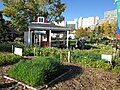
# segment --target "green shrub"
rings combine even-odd
[[[116,66],[111,70],[115,73],[120,74],[120,66]]]
[[[25,46],[24,49],[23,55],[28,56],[34,56],[34,49],[35,47],[31,45],[27,46]]]
[[[21,61],[12,68],[10,70],[8,73],[10,77],[12,77],[29,85],[36,86],[46,83],[47,83],[51,80],[55,78],[57,76],[61,74],[63,70],[63,66],[59,61],[54,58],[50,57],[40,57],[32,61]]]
[[[113,66],[120,65],[120,58],[117,58],[112,61],[112,63],[115,65]]]
[[[60,58],[60,50],[56,48],[42,48],[41,47],[39,56],[52,56],[53,57]]]
[[[0,53],[0,66],[12,64],[18,62],[21,58],[22,57],[11,53]]]
[[[12,45],[11,45],[7,43],[0,43],[0,52],[12,52]]]
[[[69,44],[72,45],[76,45],[76,40],[69,40]]]
[[[91,67],[96,68],[101,68],[108,71],[111,70],[111,65],[110,64],[105,62],[106,61],[101,60],[97,60],[99,61],[96,61],[92,63],[91,62]]]
[[[73,60],[79,60],[77,59],[82,60],[86,59],[87,61],[87,59],[90,60],[94,61],[95,60],[100,60],[101,58],[101,53],[100,55],[99,51],[95,50],[97,51],[93,50],[81,50],[83,51],[79,50],[75,50],[71,51],[71,61],[74,62],[76,62]]]

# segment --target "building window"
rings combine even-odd
[[[38,21],[39,19],[39,22],[44,23],[44,18],[43,17],[39,17]]]

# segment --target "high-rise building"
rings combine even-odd
[[[60,23],[55,23],[56,25],[63,26],[70,27],[72,30],[77,29],[81,27],[85,28],[88,27],[95,26],[99,23],[97,22],[101,19],[97,16],[95,17],[89,17],[85,18],[81,17],[70,21],[63,21]]]
[[[93,28],[97,25],[100,18],[98,16],[94,17],[90,17],[86,18],[81,17],[70,21],[63,21],[60,23],[54,23],[59,26],[63,26],[71,28],[71,29],[70,33],[71,37],[76,38],[75,37],[75,30],[81,27],[85,28],[88,27],[92,27]],[[73,37],[73,36],[74,36],[74,37]]]
[[[99,25],[100,25],[107,21],[110,23],[114,21],[115,20],[116,22],[117,18],[117,10],[108,10],[110,11],[105,11],[104,14],[104,18],[99,20]]]
[[[83,27],[84,28],[88,27],[95,26],[98,24],[99,17],[97,15],[96,17],[92,17],[84,18],[80,17],[78,20],[78,28]]]
[[[73,30],[77,29],[78,28],[77,24],[78,25],[77,21],[78,23],[78,19],[73,19],[75,20],[65,22],[68,23],[65,25]]]
[[[109,11],[105,11],[104,14],[104,19],[110,22],[117,19],[117,10],[111,10]]]

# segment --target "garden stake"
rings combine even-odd
[[[70,63],[70,51],[68,51],[68,63]]]

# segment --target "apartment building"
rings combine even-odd
[[[84,18],[80,17],[78,20],[78,28],[83,27],[84,28],[88,27],[95,26],[97,25],[100,18],[97,16],[95,17],[90,17]]]
[[[105,11],[104,14],[104,19],[110,22],[112,22],[112,21],[117,19],[117,10],[108,10],[110,11]]]

